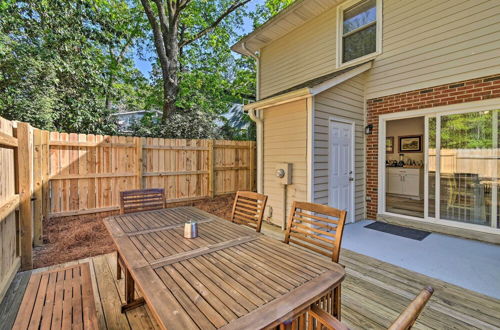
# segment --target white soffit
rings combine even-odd
[[[273,41],[278,39],[320,14],[343,1],[341,0],[295,0],[297,1],[272,18],[236,43],[230,48],[234,51],[244,55],[249,55],[245,48],[254,53],[258,51]]]

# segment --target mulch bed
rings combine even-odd
[[[52,218],[44,223],[44,245],[34,249],[34,268],[46,267],[71,261],[108,253],[115,251],[115,246],[104,225],[102,220],[110,215],[117,214],[117,212],[108,212],[106,213],[66,217]],[[224,195],[215,198],[186,203],[178,203],[174,205],[168,205],[168,207],[187,205],[192,205],[222,218],[229,219],[231,212],[234,199],[234,195]]]

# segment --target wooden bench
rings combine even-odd
[[[98,329],[97,317],[90,273],[90,268],[88,263],[83,263],[77,265],[45,272],[36,273],[32,274],[26,289],[13,329]]]

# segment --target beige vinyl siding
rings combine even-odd
[[[263,98],[270,95],[316,77],[335,71],[335,58],[336,36],[335,32],[336,12],[335,7],[308,22],[267,46],[261,49],[260,62],[260,97]]]
[[[271,221],[276,224],[281,226],[283,222],[283,215],[286,215],[293,201],[296,200],[307,201],[307,195],[307,112],[305,99],[269,108],[264,109],[264,194],[268,195],[267,209],[264,217],[268,216],[269,208],[272,208],[272,216]],[[287,187],[287,205],[285,213],[283,209],[283,187],[279,182],[275,175],[275,169],[277,164],[282,162],[293,163],[292,180],[292,184]]]
[[[442,1],[428,0],[414,1],[384,0],[383,15],[383,53],[377,57],[367,77],[366,86],[367,99],[375,97],[397,93],[489,75],[500,72],[500,1],[482,0],[458,0]]]
[[[500,72],[500,1],[492,0],[421,0],[417,1],[383,0],[382,53],[375,58],[373,66],[366,78],[366,99],[486,76]],[[337,70],[336,65],[336,24],[337,6],[332,8],[261,49],[260,70],[260,96],[265,97],[303,82]]]
[[[355,122],[355,220],[361,220],[365,218],[365,213],[364,186],[365,182],[364,167],[364,152],[365,148],[364,139],[364,82],[363,75],[353,78],[343,83],[325,91],[314,97],[314,163],[313,178],[314,182],[313,193],[314,202],[322,204],[328,204],[328,197],[329,193],[328,184],[328,167],[329,157],[328,153],[329,135],[329,121],[332,116],[351,120]]]

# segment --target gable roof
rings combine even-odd
[[[342,2],[344,0],[296,0],[296,1],[250,33],[241,39],[231,47],[232,50],[243,55],[252,55],[267,45],[285,35],[306,22],[319,15],[328,9]]]
[[[244,106],[244,110],[260,109],[285,103],[316,95],[345,81],[354,77],[368,70],[372,67],[372,60],[327,74],[310,80],[279,92],[253,103],[248,104]]]

